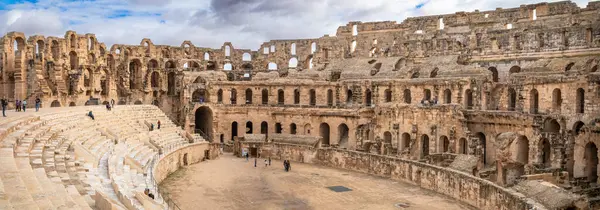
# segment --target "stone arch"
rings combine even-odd
[[[587,178],[590,183],[597,183],[598,179],[598,149],[595,143],[591,142],[588,142],[585,147],[584,159],[585,161],[585,168],[584,170]]]
[[[450,89],[445,89],[444,92],[444,103],[447,104],[451,104],[452,102],[452,94]]]
[[[207,139],[205,140],[212,141],[212,133],[213,114],[212,110],[209,107],[203,106],[195,110],[195,133],[200,133],[200,135]]]
[[[466,109],[472,109],[473,107],[473,94],[471,90],[470,89],[466,89],[465,92],[465,105]]]
[[[107,69],[102,69],[104,70],[100,70],[100,85],[102,90],[101,91],[101,95],[106,96],[110,95],[109,94],[110,81],[110,77]]]
[[[395,145],[392,141],[392,136],[391,132],[387,131],[383,133],[383,139],[385,144],[392,145],[392,147],[396,146],[398,145]]]
[[[579,135],[581,131],[581,129],[586,125],[583,122],[579,121],[578,121],[574,123],[572,131],[575,136]]]
[[[433,78],[437,77],[439,69],[439,67],[438,69],[437,67],[433,69],[430,73],[430,78]]]
[[[230,95],[230,103],[232,104],[236,104],[237,100],[237,92],[235,88],[233,88],[232,90],[231,88]]]
[[[488,147],[493,146],[492,144],[488,144],[488,142],[484,133],[480,132],[479,132],[475,134],[475,137],[479,140],[479,144],[481,145],[482,150],[482,154],[483,164],[486,165],[491,163],[492,162],[492,158],[488,149]]]
[[[312,42],[311,45],[311,53],[309,54],[314,54],[317,50],[317,46],[316,42]]]
[[[518,73],[522,72],[521,71],[521,67],[517,66],[514,66],[509,69],[509,74]]]
[[[251,121],[247,121],[246,124],[246,128],[245,133],[248,134],[253,134],[253,123]]]
[[[92,85],[93,77],[92,79],[93,71],[90,69],[88,68],[84,70],[83,75],[84,83],[84,87],[86,87],[86,89],[90,89]]]
[[[246,63],[242,65],[242,69],[246,71],[250,71],[253,70],[253,66],[252,63]]]
[[[565,72],[568,71],[570,71],[575,64],[576,63],[572,62],[568,64],[565,66]]]
[[[515,111],[516,109],[517,94],[514,88],[509,88],[508,91],[508,111]]]
[[[252,59],[252,57],[250,53],[245,52],[244,54],[243,52],[242,61],[251,61]]]
[[[226,45],[224,49],[225,58],[226,57],[230,57],[231,55],[231,47],[228,45]]]
[[[532,89],[530,92],[530,113],[535,114],[537,114],[539,110],[539,99],[538,92],[536,89]]]
[[[552,101],[553,109],[556,111],[560,112],[562,105],[562,101],[561,90],[559,88],[555,88],[553,91],[552,97]]]
[[[192,94],[192,102],[197,103],[202,103],[206,101],[208,101],[207,91],[204,89],[196,89]]]
[[[75,34],[71,34],[70,37],[70,44],[71,48],[77,48],[77,39]]]
[[[309,105],[314,106],[316,105],[316,91],[314,89],[310,89],[309,92]]]
[[[233,67],[231,63],[225,63],[223,66],[223,70],[228,71],[234,70],[233,69]]]
[[[297,132],[297,125],[295,123],[291,123],[290,126],[290,134],[296,134]]]
[[[386,102],[392,102],[392,91],[390,89],[386,89],[384,92],[385,103]]]
[[[460,138],[459,141],[459,153],[462,154],[468,154],[468,143],[466,139],[464,138]]]
[[[412,99],[411,97],[411,93],[410,89],[405,89],[403,92],[404,103],[409,104],[411,104]]]
[[[278,92],[278,104],[280,105],[284,105],[285,101],[285,94],[283,89],[279,89]]]
[[[311,124],[308,123],[304,125],[304,135],[309,135],[311,134],[311,130],[312,128]]]
[[[349,104],[351,104],[353,100],[353,93],[351,89],[348,89],[346,93],[346,102]]]
[[[158,61],[154,60],[156,59],[152,59],[148,62],[147,67],[149,70],[154,69],[160,68],[159,67]]]
[[[296,43],[292,43],[290,49],[291,56],[292,55],[296,55]]]
[[[143,104],[142,101],[138,100],[133,104],[135,105],[139,105]]]
[[[268,70],[278,70],[277,65],[277,64],[273,62],[269,62],[271,63],[268,63]]]
[[[325,123],[321,123],[319,127],[319,131],[321,138],[322,136],[322,142],[321,140],[322,145],[329,145],[330,143],[330,128],[329,124]]]
[[[158,71],[153,71],[151,75],[151,87],[154,88],[160,88],[160,83],[161,85],[160,79],[160,75]]]
[[[495,67],[489,67],[488,69],[492,74],[492,78],[493,82],[497,82],[499,81],[499,77],[497,68]]]
[[[267,89],[262,89],[261,94],[262,98],[261,96],[262,101],[261,101],[263,105],[267,105],[269,102],[269,94]]]
[[[365,104],[368,108],[369,107],[372,105],[372,91],[369,89],[367,89],[365,95]]]
[[[421,158],[423,158],[427,156],[429,156],[429,136],[427,134],[423,134],[421,137]]]
[[[221,89],[220,88],[217,92],[217,103],[222,103],[223,101],[223,90]]]
[[[296,57],[291,57],[293,58],[290,58],[288,66],[290,68],[296,68],[298,64],[298,61]]]
[[[405,149],[410,147],[410,144],[411,138],[410,134],[405,132],[401,136],[401,143],[400,148],[401,150],[405,150]]]
[[[138,59],[133,59],[129,64],[129,73],[130,89],[137,89],[141,87],[140,79],[141,75],[141,61]]]
[[[39,55],[39,54],[44,52],[45,46],[45,45],[43,40],[37,40],[37,42],[35,44],[35,53]]]
[[[283,129],[282,128],[281,122],[280,124],[279,122],[275,124],[275,133],[281,134]]]
[[[512,150],[516,153],[514,156],[515,161],[516,161],[524,165],[528,164],[529,162],[529,141],[526,136],[522,135],[520,135],[517,139],[514,145],[515,149]]]
[[[585,111],[585,90],[582,88],[578,88],[576,92],[576,113],[583,114]]]
[[[57,40],[52,40],[51,45],[51,52],[53,60],[57,61],[59,59],[60,55],[60,48],[59,44]]]
[[[259,133],[263,134],[268,135],[268,122],[264,121],[262,122],[261,123],[261,132]]]
[[[551,145],[547,138],[543,138],[541,139],[540,140],[538,146],[540,162],[544,168],[548,168],[551,167]]]
[[[61,105],[59,101],[57,100],[55,100],[51,102],[51,107],[61,107]]]
[[[444,153],[449,152],[449,140],[447,136],[441,135],[443,136],[440,136],[438,144],[438,150],[440,153]]]
[[[294,92],[294,104],[300,104],[300,91],[299,89],[295,89]]]
[[[69,56],[70,66],[71,70],[76,70],[78,68],[79,64],[77,53],[75,51],[71,51],[69,54]]]
[[[175,95],[175,74],[174,72],[170,72],[169,74],[168,72],[168,82],[167,80],[168,86],[168,95]]]
[[[209,52],[205,52],[204,55],[204,60],[206,61],[210,61],[210,59],[211,57]]]
[[[330,89],[328,89],[327,92],[327,105],[329,106],[333,106],[333,91]]]
[[[234,138],[238,136],[238,122],[235,121],[231,123],[231,141],[234,141]]]
[[[253,96],[252,91],[249,87],[248,89],[246,89],[245,93],[245,97],[246,103],[244,104],[252,104],[252,100]]]
[[[427,100],[429,100],[427,101],[431,100],[431,90],[427,89],[424,89],[424,98],[422,99]]]
[[[349,141],[349,130],[348,126],[344,123],[343,123],[338,126],[338,145],[342,148],[346,148]]]
[[[559,133],[561,128],[561,127],[557,120],[555,119],[549,118],[545,120],[543,128],[543,132],[555,133]]]

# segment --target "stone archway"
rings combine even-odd
[[[597,183],[598,179],[598,149],[596,145],[592,142],[586,143],[584,156],[585,164],[585,174],[587,178],[587,180],[591,183]]]
[[[195,115],[195,133],[198,133],[203,136],[206,140],[211,141],[212,139],[212,131],[213,115],[212,110],[208,107],[204,106],[197,109],[196,108]]]
[[[61,107],[61,105],[59,101],[57,100],[55,100],[51,102],[51,107]]]
[[[320,136],[322,137],[322,145],[329,145],[330,143],[330,126],[326,123],[321,123],[319,127]]]

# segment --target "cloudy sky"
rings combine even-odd
[[[66,30],[74,30],[81,34],[94,33],[100,41],[110,46],[114,43],[127,44],[139,44],[143,37],[150,38],[155,44],[180,45],[183,40],[190,40],[197,46],[217,48],[227,41],[232,42],[236,48],[246,48],[256,50],[262,42],[272,39],[291,39],[320,37],[325,34],[335,34],[337,27],[351,21],[375,21],[392,20],[400,22],[407,17],[426,15],[453,13],[459,11],[492,10],[498,7],[507,8],[542,1],[528,0],[87,0],[83,1],[73,0],[0,0],[0,33],[4,34],[11,31],[22,31],[28,36],[36,34],[63,37]],[[581,8],[587,5],[588,0],[574,0]]]

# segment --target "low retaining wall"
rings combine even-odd
[[[425,189],[431,190],[450,197],[456,200],[479,209],[494,210],[510,210],[531,209],[534,207],[539,210],[546,209],[540,204],[513,190],[504,188],[491,182],[460,171],[409,160],[386,156],[377,155],[353,151],[333,149],[318,149],[316,157],[312,161],[312,163],[329,167],[351,170],[370,174],[410,183]]]
[[[159,159],[153,170],[153,174],[155,179],[157,183],[160,183],[172,173],[178,170],[182,166],[197,163],[206,159],[216,159],[219,155],[219,144],[217,143],[200,142],[200,143],[191,144],[173,151]],[[208,157],[205,155],[208,149]]]

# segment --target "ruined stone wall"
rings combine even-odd
[[[170,174],[174,172],[184,165],[188,165],[192,164],[197,163],[206,159],[213,159],[219,157],[219,149],[218,145],[214,144],[206,143],[195,143],[171,152],[165,156],[161,157],[159,159],[154,167],[153,176],[157,183],[161,182]],[[205,154],[206,149],[210,151],[210,157],[206,157]]]

